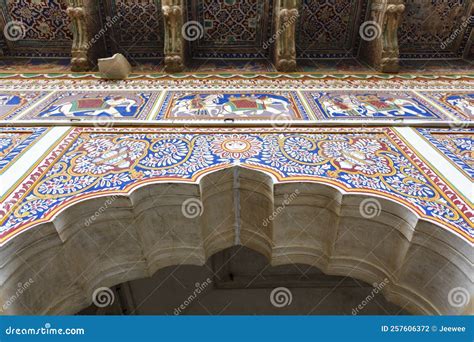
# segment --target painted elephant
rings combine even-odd
[[[41,116],[48,117],[53,117],[60,116],[69,117],[92,116],[98,116],[105,115],[115,117],[133,116],[132,107],[137,105],[135,100],[122,97],[110,97],[108,96],[104,98],[83,98],[63,103],[50,108]]]
[[[269,116],[283,114],[291,116],[292,110],[290,102],[280,97],[267,94],[212,94],[203,96],[199,95],[186,96],[177,101],[173,110],[175,116],[202,116],[217,117],[236,116],[241,117],[264,116]]]

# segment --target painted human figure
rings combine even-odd
[[[426,116],[430,114],[413,101],[407,99],[390,97],[386,98],[373,95],[369,95],[367,96],[363,96],[359,98],[361,102],[367,110],[367,115],[373,117],[380,113],[384,116],[390,117],[401,116]]]
[[[324,96],[321,101],[321,103],[324,109],[329,115],[330,117],[349,116],[363,116],[360,112],[361,109],[356,101],[350,96],[345,96],[343,95],[332,98],[328,96]]]
[[[237,95],[217,94],[211,94],[203,96],[198,94],[191,97],[186,97],[179,100],[176,104],[174,110],[175,116],[184,115],[190,115],[216,117],[234,116],[245,117],[268,115],[269,116],[276,115],[282,113],[290,116],[291,111],[289,102],[272,95],[263,95],[261,96],[252,94],[248,95],[242,94]]]
[[[249,96],[229,97],[225,103],[222,106],[225,112],[231,114],[243,117],[250,117],[253,115],[267,115],[271,116],[281,114],[285,114],[289,115],[290,113],[289,103],[282,99],[272,96],[267,96]]]
[[[215,116],[219,113],[212,109],[215,107],[215,100],[217,100],[218,96],[213,94],[203,97],[198,94],[197,95],[185,96],[177,101],[174,106],[173,111],[175,116]]]
[[[403,98],[386,98],[373,95],[362,95],[358,96],[348,95],[339,95],[341,96],[334,97],[326,96],[321,99],[321,104],[330,117],[352,116],[359,117],[369,117],[384,116],[388,117],[405,116],[429,116],[430,113],[414,102]]]

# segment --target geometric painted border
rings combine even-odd
[[[248,116],[244,117],[232,116],[231,119],[242,120],[274,121],[284,117],[288,120],[293,120],[297,121],[302,120],[309,120],[310,118],[305,108],[297,91],[278,91],[252,90],[214,91],[203,90],[191,91],[166,91],[161,102],[160,101],[158,113],[155,116],[154,120],[178,120],[182,121],[189,120],[208,120],[212,121],[217,120],[222,121],[226,119],[225,115],[220,117],[212,117],[208,115],[199,116],[195,115],[188,117],[175,117],[170,115],[176,100],[176,95],[196,95],[219,94],[265,94],[281,96],[286,98],[289,102],[293,111],[293,116],[283,115],[283,113],[270,116],[258,117],[258,115],[254,116]]]
[[[458,91],[437,91],[439,92],[431,91],[419,91],[418,93],[432,101],[456,117],[462,120],[473,120],[474,118],[465,113],[462,113],[461,111],[454,107],[445,100],[449,96],[461,94],[465,94],[469,95],[474,96],[474,90],[468,91],[464,91],[460,90]]]
[[[388,90],[369,90],[345,89],[343,90],[317,90],[313,91],[303,90],[300,92],[314,115],[319,120],[370,120],[372,121],[381,120],[428,120],[432,121],[445,120],[451,119],[429,102],[412,91]],[[426,115],[421,114],[405,114],[387,115],[383,113],[378,109],[371,115],[367,113],[355,115],[349,113],[347,109],[340,109],[340,113],[346,113],[345,115],[333,116],[326,110],[321,103],[321,97],[330,96],[331,100],[331,104],[333,107],[335,102],[333,99],[343,95],[352,96],[374,96],[378,99],[382,97],[400,99],[414,103],[425,111]],[[363,102],[363,108],[367,111],[368,106],[367,102]],[[354,101],[351,96],[349,101]],[[347,104],[342,102],[341,106]],[[397,104],[398,109],[401,105]]]
[[[332,89],[351,90],[378,90],[399,91],[403,89],[420,91],[425,90],[446,92],[446,89],[474,90],[474,75],[468,75],[444,77],[437,76],[391,75],[338,75],[316,74],[289,74],[283,75],[278,73],[260,74],[256,73],[248,74],[237,74],[233,73],[221,74],[151,74],[130,76],[126,81],[118,82],[102,82],[100,77],[92,74],[66,74],[62,75],[48,74],[0,74],[0,89],[14,91],[25,89],[40,91],[51,90],[136,90],[141,91],[148,90],[211,90],[222,91],[223,89],[234,90],[246,89],[287,90],[326,90]]]
[[[237,74],[233,68],[232,72],[207,72],[197,74],[191,72],[180,74],[170,74],[159,72],[155,72],[144,74],[132,74],[129,79],[173,79],[177,80],[186,78],[191,79],[200,79],[212,77],[226,79],[232,77],[236,79],[254,79],[258,78],[275,79],[281,79],[282,76],[289,80],[294,79],[310,79],[321,80],[325,79],[330,80],[338,80],[343,79],[347,81],[352,80],[399,80],[403,81],[410,80],[448,81],[457,80],[474,80],[474,72],[466,73],[459,72],[457,73],[430,74],[426,73],[400,73],[396,74],[358,73],[343,72],[339,73],[335,72],[331,73],[311,72],[297,72],[289,74],[283,74],[276,72],[248,72],[242,71]],[[27,79],[31,80],[38,79],[50,80],[64,78],[74,80],[86,79],[93,80],[103,80],[99,74],[89,73],[74,73],[54,72],[46,74],[40,72],[34,73],[0,72],[0,79]]]
[[[429,129],[421,128],[417,129],[418,133],[423,137],[435,147],[443,154],[447,157],[450,162],[459,170],[467,176],[467,177],[474,178],[474,169],[468,165],[439,141],[433,134],[444,134],[465,135],[469,137],[474,141],[474,129],[437,129],[431,128]]]
[[[20,143],[13,148],[4,158],[0,159],[0,175],[4,173],[22,154],[32,147],[36,140],[40,138],[48,129],[46,128],[15,128],[11,127],[1,128],[0,126],[0,133],[19,133],[26,134],[30,133],[28,137]]]
[[[17,91],[6,91],[0,90],[0,95],[27,95],[29,98],[26,99],[22,98],[22,103],[18,105],[14,106],[12,110],[5,114],[0,114],[0,120],[14,119],[22,112],[31,107],[35,105],[42,99],[48,95],[52,92],[38,91],[25,91],[21,90]]]

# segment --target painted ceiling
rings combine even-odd
[[[269,58],[271,49],[262,48],[273,34],[274,0],[187,0],[187,19],[199,22],[203,28],[202,37],[189,43],[189,51],[193,58]],[[471,15],[473,5],[471,0],[405,0],[406,9],[399,33],[401,58],[474,58],[474,22]],[[301,0],[296,38],[299,58],[339,58],[358,56],[360,39],[358,32],[361,23],[369,19],[370,0]],[[1,13],[0,28],[13,21],[21,22],[24,30],[24,39],[9,41],[2,37],[0,53],[7,56],[69,57],[72,35],[69,18],[66,13],[67,0],[0,0]],[[164,34],[160,0],[106,0],[97,2],[97,27],[106,27],[107,22],[114,22],[98,43],[106,56],[118,51],[130,58],[156,58],[162,56]]]
[[[105,35],[105,48],[111,54],[119,52],[126,55],[129,58],[152,57],[162,57],[163,46],[164,44],[163,19],[161,11],[161,0],[106,0],[100,2],[100,9],[101,17],[113,21],[117,20],[116,24],[112,26],[110,33]]]
[[[262,48],[271,35],[273,11],[273,1],[237,0],[192,0],[188,2],[188,15],[189,19],[199,22],[204,27],[203,38],[191,43],[191,54],[196,57],[201,58],[223,57],[252,58],[264,58],[269,57],[269,49]]]
[[[298,23],[297,36],[297,43],[298,55],[302,58],[339,58],[356,56],[360,39],[358,35],[358,29],[365,19],[367,12],[367,1],[323,0],[302,0],[300,7],[300,19]]]
[[[3,37],[2,52],[6,55],[25,57],[32,56],[48,56],[52,55],[61,57],[65,57],[69,56],[71,48],[72,34],[70,27],[70,21],[66,12],[67,6],[66,0],[0,0],[1,11],[0,22],[2,27],[11,22],[21,23],[21,27],[23,38],[16,40],[7,40]]]
[[[407,58],[425,57],[429,58],[433,56],[441,58],[457,57],[462,56],[465,51],[468,52],[468,46],[469,36],[473,33],[474,23],[472,15],[472,0],[410,0],[406,2],[406,9],[399,33],[399,40],[401,56]],[[432,4],[429,6],[425,5],[428,1]]]

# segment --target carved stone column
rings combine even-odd
[[[69,0],[69,6],[67,9],[67,13],[71,19],[73,35],[73,37],[71,67],[72,71],[88,71],[91,65],[88,58],[89,46],[89,40],[86,22],[86,10],[82,0]]]
[[[398,72],[399,68],[399,57],[398,34],[398,30],[403,13],[405,9],[404,0],[373,0],[371,7],[371,20],[364,23],[361,27],[360,34],[363,41],[362,48],[362,57],[372,66],[377,70],[383,72]]]
[[[185,13],[184,0],[163,0],[162,3],[163,4],[162,9],[164,19],[165,33],[164,53],[165,55],[165,72],[179,72],[183,70],[185,66],[185,45],[184,38],[182,34],[183,20]]]
[[[6,55],[8,50],[9,50],[8,43],[8,41],[5,36],[6,35],[2,35],[0,38],[0,57],[2,57]],[[4,32],[6,23],[6,19],[2,16],[0,14],[0,32]]]
[[[277,70],[285,72],[295,71],[297,66],[296,61],[295,32],[296,23],[299,16],[298,7],[298,0],[278,0],[275,9],[275,22],[276,24],[274,36],[271,38],[275,40],[274,60]]]

